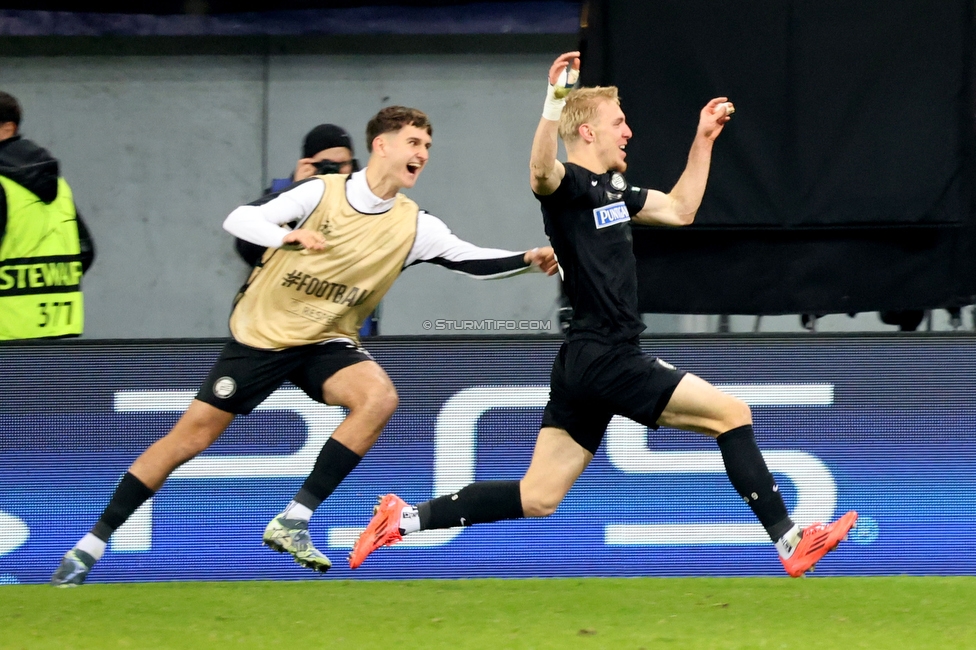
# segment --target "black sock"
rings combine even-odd
[[[109,503],[98,521],[90,532],[96,537],[107,542],[116,529],[120,527],[142,504],[153,496],[154,492],[133,474],[126,472],[117,486]]]
[[[294,501],[314,511],[337,487],[360,462],[362,457],[331,437],[323,447],[311,472],[294,498]]]
[[[448,528],[459,526],[467,526],[477,523],[487,523],[507,519],[519,519],[524,517],[522,508],[519,481],[485,481],[471,484],[456,493],[439,497],[417,506],[421,530]]]
[[[727,474],[734,488],[748,504],[774,542],[778,540],[795,525],[790,518],[784,502],[773,477],[768,468],[755,440],[752,424],[733,429],[718,436],[717,441],[721,451]]]

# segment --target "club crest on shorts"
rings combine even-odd
[[[611,175],[610,182],[611,187],[619,191],[623,191],[627,186],[626,182],[624,178],[621,174],[615,172]]]
[[[231,397],[236,391],[236,383],[230,376],[224,376],[215,381],[213,387],[213,392],[216,397],[224,399]]]

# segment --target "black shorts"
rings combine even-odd
[[[550,397],[543,416],[542,426],[565,429],[573,439],[590,452],[595,454],[604,436],[607,426],[614,415],[621,415],[652,428],[657,428],[657,420],[666,407],[676,387],[686,373],[656,358],[644,355],[636,341],[612,345],[593,340],[575,340],[564,342],[552,367],[550,387]]]
[[[325,381],[341,369],[373,358],[365,350],[345,341],[303,346],[274,351],[252,348],[231,340],[225,346],[195,398],[227,412],[238,414],[248,414],[280,386],[285,380],[289,380],[314,400],[325,403],[322,388]]]

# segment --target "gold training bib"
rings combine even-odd
[[[264,254],[263,265],[255,268],[244,291],[238,297],[229,323],[233,336],[240,343],[260,349],[279,349],[317,343],[336,338],[347,338],[357,341],[360,327],[398,277],[416,237],[418,204],[398,193],[393,207],[385,213],[370,215],[359,213],[347,202],[345,190],[346,175],[316,176],[325,183],[325,192],[319,204],[301,228],[320,231],[327,241],[323,251],[271,249]]]

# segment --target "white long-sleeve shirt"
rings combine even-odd
[[[420,209],[417,219],[417,234],[413,245],[404,263],[404,268],[420,262],[434,263],[456,272],[484,279],[506,277],[527,271],[534,268],[524,262],[524,253],[476,246],[455,236],[443,221]],[[282,192],[238,208],[230,213],[223,224],[225,230],[237,237],[261,246],[277,248],[282,246],[284,237],[291,231],[282,225],[295,222],[301,225],[319,205],[325,190],[325,183],[314,177],[301,182]],[[395,199],[381,199],[371,191],[366,180],[366,169],[351,175],[345,185],[347,201],[359,213],[380,215],[392,207]]]

